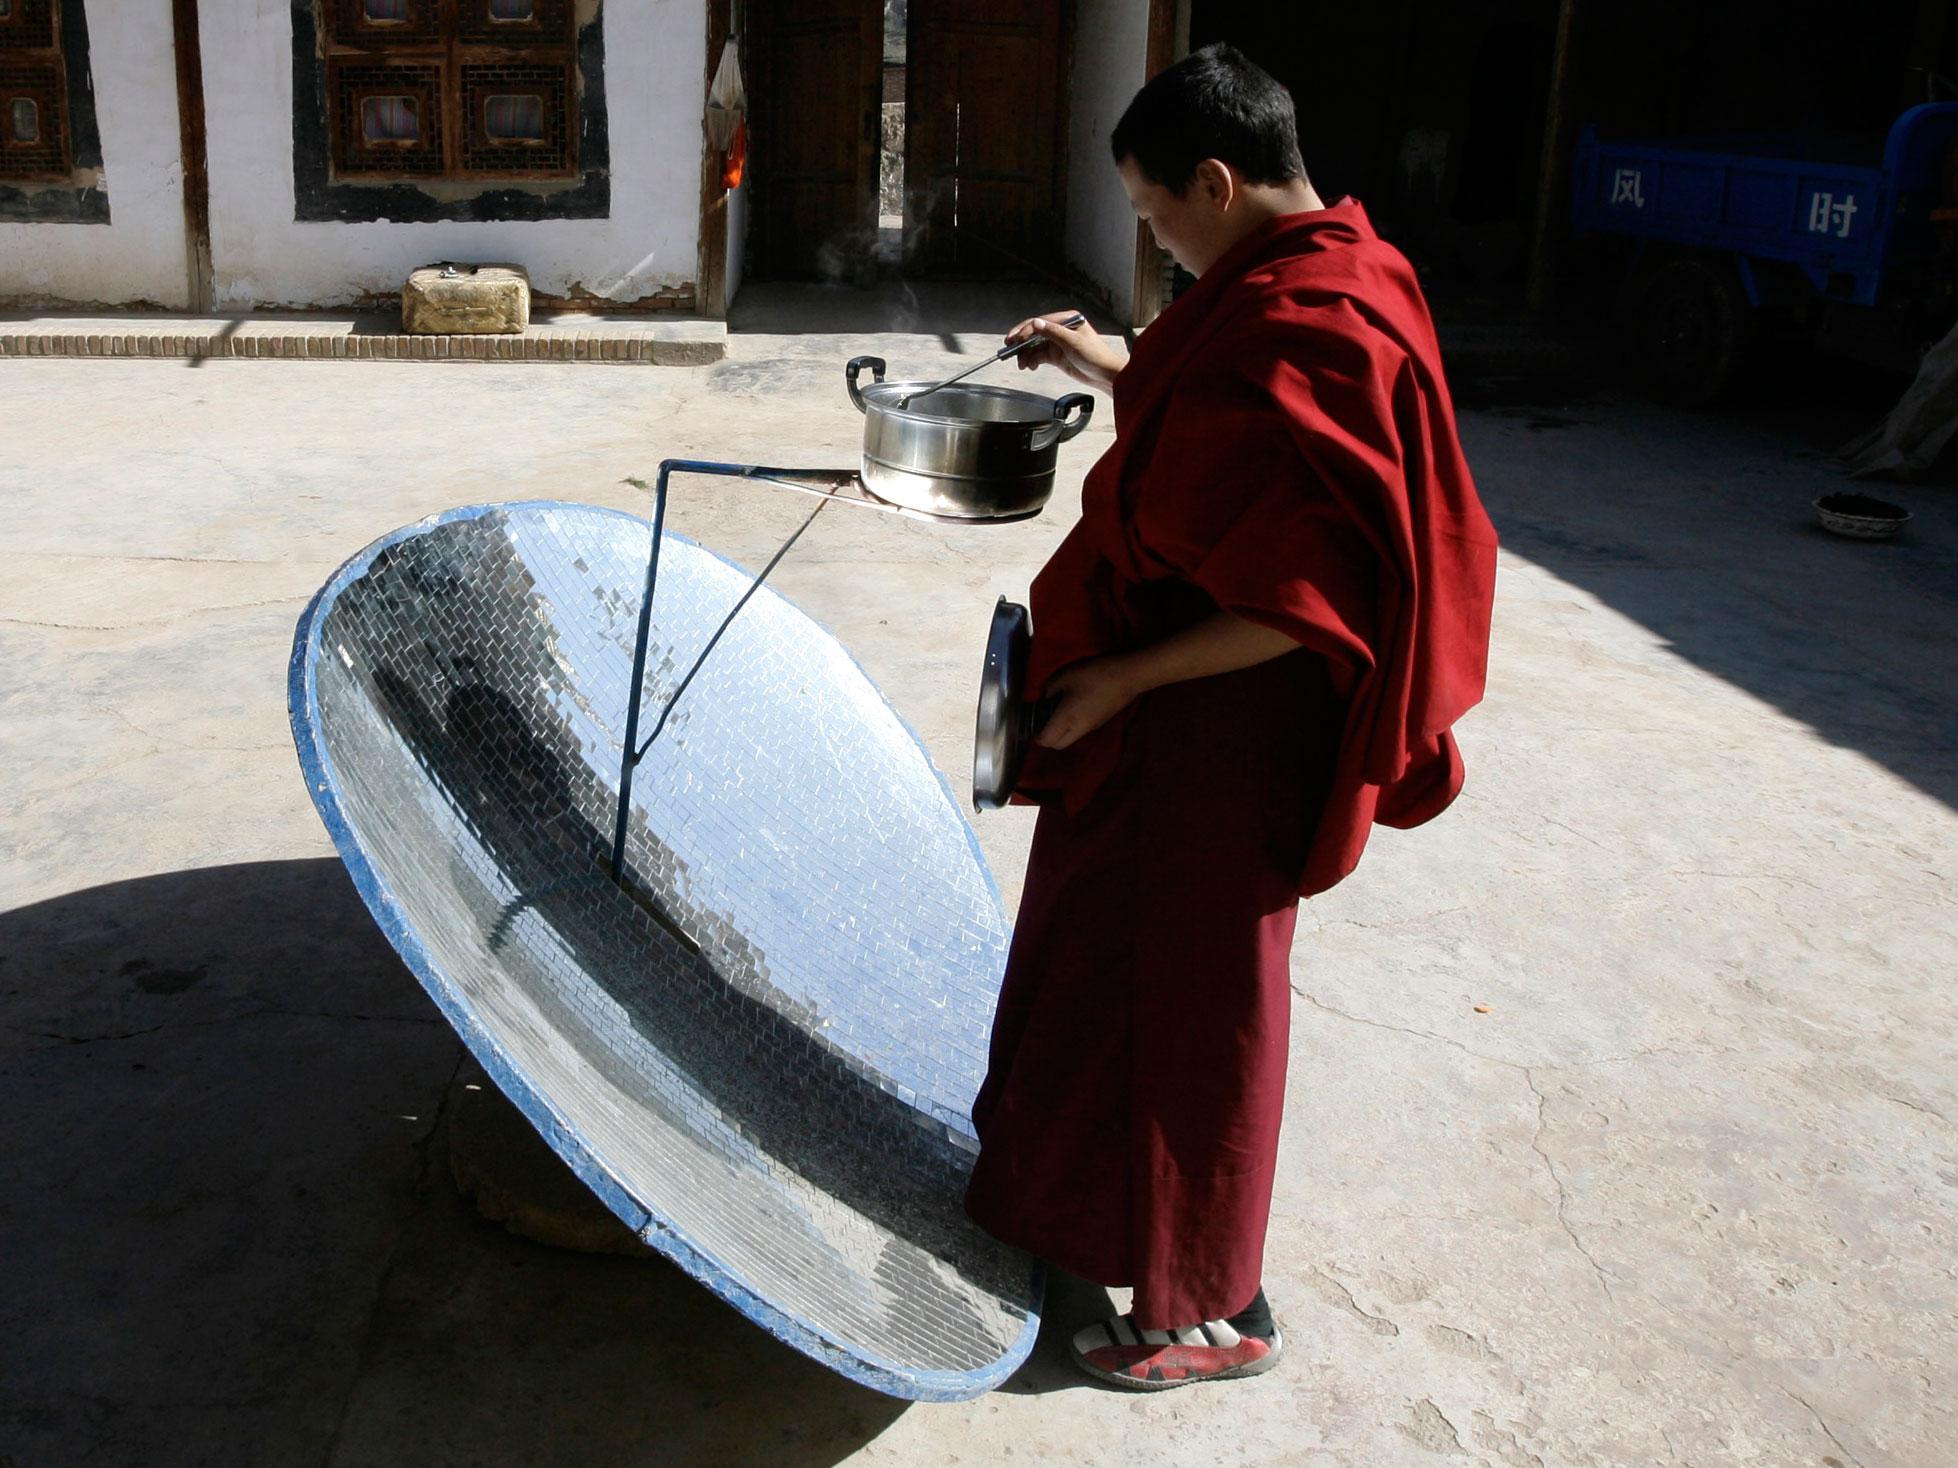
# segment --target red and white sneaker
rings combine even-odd
[[[1074,1336],[1069,1354],[1087,1374],[1125,1388],[1146,1391],[1162,1390],[1199,1381],[1236,1379],[1264,1373],[1276,1365],[1283,1347],[1282,1333],[1275,1328],[1270,1339],[1242,1334],[1226,1320],[1215,1320],[1172,1331],[1139,1329],[1127,1314],[1086,1327]]]

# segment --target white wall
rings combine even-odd
[[[1078,0],[1069,112],[1069,152],[1064,249],[1069,263],[1108,292],[1119,318],[1126,321],[1131,313],[1135,262],[1136,221],[1109,155],[1109,134],[1146,78],[1148,0]]]
[[[170,0],[94,0],[86,5],[96,111],[103,148],[102,181],[107,193],[111,224],[0,223],[0,299],[21,305],[150,303],[173,310],[186,309],[189,296]]]
[[[611,218],[579,220],[409,223],[295,222],[292,146],[291,25],[286,0],[204,0],[200,8],[211,183],[212,244],[218,309],[343,305],[369,294],[395,292],[412,268],[437,260],[513,261],[526,267],[536,290],[555,296],[587,291],[622,303],[694,280],[697,273],[701,120],[705,99],[705,10],[703,0],[616,0],[605,6],[605,80],[611,160]],[[166,12],[167,0],[141,0]],[[580,0],[581,17],[594,0]]]

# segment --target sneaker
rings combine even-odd
[[[1275,1367],[1283,1348],[1282,1333],[1274,1326],[1269,1338],[1242,1333],[1227,1320],[1215,1320],[1172,1331],[1139,1329],[1127,1314],[1086,1327],[1074,1336],[1070,1350],[1073,1361],[1093,1377],[1127,1389],[1155,1391],[1207,1380],[1225,1380],[1258,1375]]]

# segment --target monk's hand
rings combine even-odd
[[[1045,699],[1053,701],[1052,710],[1034,737],[1037,743],[1056,750],[1066,748],[1097,729],[1128,706],[1144,690],[1126,660],[1116,656],[1087,659],[1060,672],[1046,684]]]
[[[1005,346],[1033,340],[1015,359],[1022,371],[1055,364],[1078,382],[1107,390],[1127,361],[1125,353],[1105,341],[1085,319],[1077,328],[1063,325],[1080,313],[1070,309],[1023,320],[1004,336]]]

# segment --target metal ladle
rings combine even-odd
[[[1001,349],[990,357],[979,362],[952,377],[898,399],[896,406],[899,410],[906,409],[917,400],[939,391],[981,370],[1014,356],[1035,342],[1045,339],[1037,333],[1024,341]],[[1087,324],[1085,315],[1079,313],[1058,325],[1071,329]]]

